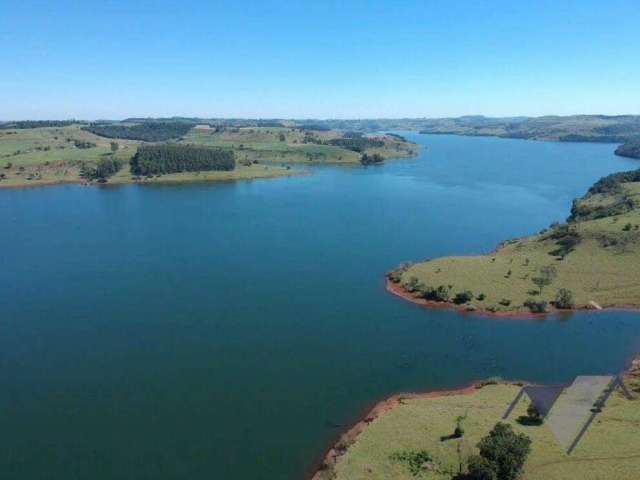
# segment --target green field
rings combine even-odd
[[[104,138],[84,130],[81,124],[62,127],[11,129],[0,129],[0,188],[86,182],[80,176],[82,166],[94,166],[99,159],[113,155],[124,163],[122,170],[108,180],[109,183],[129,183],[137,180],[130,174],[128,163],[142,141]],[[361,153],[321,143],[342,136],[337,132],[331,131],[305,132],[299,129],[280,127],[226,127],[218,130],[206,127],[193,129],[177,143],[233,149],[238,167],[233,172],[215,172],[183,173],[145,179],[145,182],[161,182],[207,181],[288,176],[298,172],[291,171],[288,165],[316,165],[329,164],[359,165]],[[417,146],[390,136],[382,136],[385,144],[382,148],[370,149],[367,153],[380,152],[385,158],[414,156]],[[112,141],[119,145],[114,155],[110,149]],[[84,143],[91,148],[78,148]]]
[[[238,160],[288,164],[359,164],[361,153],[330,145],[309,142],[305,143],[305,133],[299,129],[291,128],[265,127],[245,127],[243,128],[226,128],[220,132],[210,129],[193,129],[181,142],[235,149]],[[385,147],[368,149],[366,153],[380,153],[386,158],[397,158],[414,156],[417,148],[415,144],[406,143],[389,136],[384,136]],[[334,131],[316,131],[311,136],[315,141],[322,142],[337,138],[342,135]]]
[[[404,271],[398,272],[401,284],[408,290],[415,289],[414,295],[420,298],[427,287],[449,286],[451,297],[459,292],[470,291],[474,297],[459,306],[464,309],[497,312],[530,312],[524,304],[527,300],[544,301],[550,305],[561,288],[571,290],[576,308],[593,308],[592,301],[602,307],[625,306],[640,307],[640,246],[640,182],[622,183],[615,192],[588,194],[575,205],[588,217],[605,215],[601,218],[585,219],[554,226],[535,236],[506,242],[493,254],[476,256],[445,257],[412,265]],[[550,284],[540,289],[533,281],[545,267],[552,267],[556,274]]]
[[[354,439],[343,438],[342,442],[347,448],[345,453],[319,475],[319,479],[354,480],[410,479],[451,480],[460,470],[460,463],[464,466],[469,455],[477,453],[476,445],[499,420],[520,389],[517,385],[498,384],[485,386],[471,393],[433,398],[407,398],[372,422]],[[564,480],[570,478],[589,480],[603,479],[630,480],[640,478],[640,368],[639,364],[627,377],[626,382],[635,394],[634,400],[628,400],[619,392],[614,393],[571,455],[567,455],[546,425],[526,426],[517,422],[518,416],[525,416],[528,401],[522,399],[508,420],[517,432],[523,432],[532,439],[532,451],[525,465],[522,480]],[[416,474],[411,473],[406,463],[396,459],[398,453],[425,450],[433,457],[433,462]],[[459,416],[467,416],[463,423],[465,432],[462,439],[441,439],[451,434]]]

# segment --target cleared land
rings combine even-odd
[[[381,479],[409,480],[417,478],[439,480],[450,479],[460,472],[460,464],[465,472],[466,458],[477,452],[476,445],[501,418],[521,387],[514,385],[502,384],[485,386],[471,393],[431,398],[406,398],[375,419],[354,439],[342,438],[341,448],[345,449],[334,465],[320,471],[317,478],[342,480]],[[526,415],[528,400],[521,400],[507,421],[518,431],[532,438],[532,451],[526,463],[522,480],[564,480],[568,478],[632,480],[640,477],[640,363],[635,364],[625,381],[635,395],[634,400],[628,400],[619,392],[614,392],[573,453],[568,456],[547,425],[522,425],[516,419]],[[399,452],[427,451],[434,461],[423,465],[416,474],[411,472],[406,462],[397,460]],[[462,439],[441,440],[452,434],[458,417],[463,417],[464,435]]]
[[[139,146],[147,143],[135,140],[101,137],[83,129],[81,124],[68,126],[39,128],[0,129],[0,188],[35,186],[63,183],[89,183],[81,177],[82,169],[95,167],[100,159],[116,158],[124,164],[119,172],[108,179],[107,183],[212,181],[221,180],[239,180],[293,175],[305,172],[291,170],[289,165],[359,164],[362,153],[381,153],[385,158],[406,157],[415,155],[417,146],[392,136],[382,136],[383,146],[359,152],[326,144],[336,138],[341,138],[343,134],[331,131],[304,131],[296,128],[276,127],[256,127],[192,128],[189,133],[175,142],[185,145],[189,144],[230,149],[235,153],[237,168],[230,172],[194,172],[137,178],[130,173],[129,163]],[[112,143],[117,143],[117,150],[112,151]]]
[[[528,301],[545,302],[551,307],[561,289],[570,290],[575,308],[597,308],[592,302],[602,307],[640,307],[640,210],[640,182],[621,183],[613,192],[590,193],[575,203],[574,211],[580,213],[577,219],[561,225],[555,225],[538,235],[506,242],[492,255],[447,257],[414,264],[391,273],[389,278],[394,278],[407,294],[418,299],[424,298],[427,290],[440,287],[449,293],[448,302],[453,302],[455,295],[462,292],[469,292],[472,298],[460,298],[459,308],[497,313],[528,313],[532,309],[524,304]],[[553,273],[549,284],[540,287],[535,282],[549,267]]]

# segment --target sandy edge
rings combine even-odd
[[[533,385],[535,383],[520,381],[497,381],[486,380],[474,382],[467,386],[458,389],[448,390],[436,390],[420,393],[399,393],[378,402],[348,430],[339,436],[338,440],[326,451],[321,460],[316,463],[309,478],[313,480],[326,480],[322,475],[327,471],[331,471],[338,461],[366,428],[371,423],[382,415],[409,399],[426,399],[450,396],[465,395],[470,395],[488,385],[512,385],[516,386]],[[640,354],[629,359],[623,375],[632,375],[640,377]]]
[[[459,305],[449,302],[437,302],[415,297],[404,289],[401,284],[394,283],[387,278],[385,287],[388,292],[404,300],[425,308],[452,310],[461,314],[482,316],[499,319],[529,319],[533,318],[540,319],[555,314],[569,314],[577,312],[588,313],[598,313],[610,311],[627,311],[636,312],[640,311],[640,306],[630,305],[621,305],[607,306],[599,309],[583,307],[570,309],[557,309],[551,308],[547,313],[537,314],[527,312],[513,311],[501,311],[493,312],[486,310],[479,309],[473,310],[468,310],[466,305]]]

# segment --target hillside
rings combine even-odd
[[[364,421],[342,437],[327,457],[314,480],[380,480],[384,479],[405,480],[417,479],[432,480],[450,480],[466,469],[466,462],[470,455],[476,453],[479,440],[498,422],[521,388],[516,384],[490,382],[484,385],[451,392],[399,395],[381,403],[369,413]],[[533,425],[517,421],[527,415],[528,402],[522,399],[507,421],[515,430],[528,436],[532,441],[531,453],[524,466],[522,480],[564,480],[572,477],[588,480],[606,479],[629,480],[640,477],[640,399],[640,361],[636,361],[625,377],[625,382],[636,398],[629,400],[619,391],[613,393],[587,432],[571,455],[567,455],[546,423]],[[465,432],[462,438],[452,438],[451,434],[460,418]],[[407,459],[418,452],[431,461],[410,463]]]
[[[621,156],[632,158],[640,159],[640,141],[635,141],[637,142],[632,142],[626,143],[620,146],[615,150],[615,154]]]
[[[148,122],[115,122],[86,125],[61,121],[4,123],[0,129],[0,188],[68,183],[85,183],[96,179],[86,172],[116,170],[112,176],[99,179],[103,183],[157,182],[170,180],[162,173],[141,177],[131,174],[129,162],[141,145],[163,142],[184,146],[210,147],[233,152],[238,164],[232,171],[203,174],[196,172],[172,173],[170,179],[177,182],[222,180],[289,176],[303,172],[291,170],[290,165],[360,164],[363,155],[378,154],[385,158],[409,157],[414,155],[418,146],[394,135],[380,135],[372,137],[326,130],[309,130],[285,127],[276,122],[258,121],[259,125],[276,125],[243,127],[215,126],[194,123],[188,120],[162,121],[153,120]],[[98,168],[107,163],[110,169]]]
[[[388,275],[390,291],[407,299],[428,306],[452,306],[461,310],[485,312],[495,314],[543,313],[556,309],[575,308],[640,307],[640,269],[633,267],[640,264],[640,170],[607,176],[596,183],[585,196],[574,202],[571,215],[566,223],[553,225],[538,235],[504,242],[493,254],[474,256],[446,257],[399,267]]]

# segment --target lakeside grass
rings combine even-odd
[[[289,165],[359,165],[362,154],[336,146],[305,142],[305,133],[299,129],[284,127],[259,127],[225,128],[217,132],[213,129],[193,128],[179,143],[232,149],[236,156],[237,169],[232,172],[188,172],[149,178],[142,181],[133,179],[127,164],[143,141],[104,138],[82,129],[82,124],[63,127],[52,127],[0,130],[0,188],[11,188],[48,185],[60,183],[86,183],[80,176],[81,164],[94,165],[101,158],[112,155],[111,143],[116,142],[119,147],[114,155],[126,165],[107,182],[111,184],[211,181],[239,180],[297,175],[305,172],[289,170]],[[409,157],[415,155],[418,145],[403,142],[391,136],[383,136],[385,144],[383,148],[369,149],[367,153],[378,152],[386,158]],[[313,136],[323,141],[339,138],[342,134],[334,131],[313,132]],[[75,141],[96,144],[90,148],[79,148],[75,146]],[[279,137],[284,134],[284,141]]]
[[[431,286],[451,286],[451,294],[470,290],[474,297],[465,307],[471,310],[516,313],[530,312],[523,304],[529,299],[552,302],[561,288],[571,290],[577,308],[590,307],[592,301],[603,307],[625,306],[640,307],[640,205],[640,182],[622,184],[618,193],[587,195],[577,203],[591,211],[616,205],[622,197],[635,205],[630,211],[597,219],[571,222],[568,228],[580,238],[580,242],[564,255],[557,252],[561,248],[554,227],[538,235],[506,242],[494,253],[488,255],[444,257],[411,265],[401,276],[401,282],[405,287],[412,281]],[[551,285],[544,287],[541,294],[532,280],[543,267],[553,267],[557,274]]]
[[[518,385],[500,384],[485,386],[471,393],[431,398],[407,398],[371,422],[339,458],[335,466],[323,472],[321,478],[340,480],[372,480],[383,479],[406,480],[418,478],[432,480],[450,480],[459,472],[460,462],[464,464],[469,455],[477,453],[477,444],[497,423],[520,389]],[[526,416],[527,400],[521,400],[507,422],[517,431],[528,435],[532,440],[532,450],[524,469],[523,480],[563,480],[568,478],[632,480],[640,477],[640,370],[637,368],[627,376],[626,383],[635,393],[634,400],[628,400],[618,391],[613,394],[573,453],[568,456],[546,425],[528,426],[519,424],[516,419],[520,416]],[[435,468],[413,475],[404,463],[391,459],[397,452],[426,450],[434,459]],[[457,417],[466,415],[463,439],[440,440],[453,432]]]

